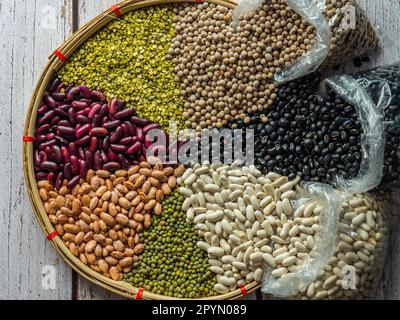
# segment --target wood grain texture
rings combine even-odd
[[[41,72],[51,51],[61,44],[70,31],[68,10],[69,0],[58,1],[42,0],[31,1],[4,0],[0,1],[0,69],[2,73],[0,80],[0,159],[2,167],[0,194],[0,250],[1,254],[0,273],[0,299],[70,299],[72,294],[72,271],[62,260],[46,240],[36,221],[28,199],[23,178],[22,159],[22,131],[26,110],[33,91],[35,81]],[[45,290],[42,286],[42,268],[47,265],[55,267],[56,290]]]

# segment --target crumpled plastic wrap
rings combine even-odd
[[[263,280],[262,289],[262,293],[271,294],[277,297],[290,297],[295,295],[309,286],[317,277],[323,269],[334,252],[336,244],[336,237],[338,226],[339,213],[341,206],[341,196],[329,185],[318,183],[309,182],[302,185],[303,191],[301,197],[293,203],[294,208],[298,208],[301,204],[314,203],[322,209],[319,218],[322,229],[315,234],[315,246],[310,252],[309,256],[299,268],[296,272],[288,273],[277,279],[271,275],[272,270],[266,270]]]

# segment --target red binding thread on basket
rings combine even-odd
[[[23,142],[34,142],[35,140],[35,138],[31,136],[23,136]]]
[[[55,231],[51,233],[47,236],[47,240],[49,240],[49,241],[56,237],[57,235],[58,237],[58,235],[57,231]]]
[[[118,5],[114,5],[113,4],[112,9],[117,17],[120,18],[122,15],[120,11],[120,9]]]
[[[136,300],[142,300],[143,294],[144,289],[143,288],[139,288],[137,293],[136,296]]]
[[[245,286],[241,286],[240,289],[242,293],[243,296],[247,296],[248,294],[247,290],[246,290]]]
[[[66,62],[67,59],[66,59],[65,55],[60,52],[59,50],[55,50],[54,53],[58,58],[64,62]]]

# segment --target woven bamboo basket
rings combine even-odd
[[[99,286],[112,292],[127,298],[133,299],[158,300],[171,300],[176,299],[169,297],[155,294],[141,290],[138,296],[139,288],[134,287],[128,283],[121,281],[114,281],[96,272],[84,264],[72,254],[59,236],[55,236],[51,241],[55,248],[65,261],[72,268],[82,276]],[[55,232],[55,229],[49,220],[40,197],[35,178],[33,162],[33,143],[24,143],[23,150],[23,160],[24,174],[27,186],[29,197],[33,207],[35,215],[39,224],[46,236]],[[31,99],[26,117],[24,129],[24,136],[34,136],[36,125],[36,120],[37,112],[48,84],[65,62],[60,59],[54,52],[49,58],[49,61],[45,67],[36,85],[33,95]],[[108,9],[82,27],[75,33],[68,38],[57,50],[67,59],[89,38],[108,24],[117,18],[113,9]],[[197,0],[128,0],[118,4],[119,11],[122,15],[134,10],[149,6],[175,3],[190,2],[201,2]],[[231,300],[240,298],[244,295],[242,291],[249,293],[257,289],[260,285],[254,282],[245,286],[245,290],[241,289],[225,294],[211,297],[202,298],[206,300]],[[233,0],[209,0],[207,2],[226,6],[233,9],[237,3]]]

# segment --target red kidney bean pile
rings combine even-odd
[[[153,139],[148,138],[147,133],[153,129],[160,128],[160,125],[136,116],[136,109],[127,109],[124,101],[113,98],[108,104],[104,94],[96,90],[92,90],[86,86],[67,85],[56,78],[48,87],[43,99],[43,103],[38,110],[37,117],[37,128],[35,136],[34,161],[36,180],[48,180],[57,187],[61,187],[64,179],[68,180],[68,187],[73,188],[86,174],[88,169],[114,171],[120,169],[127,169],[131,166],[146,160],[146,150],[152,147]]]

